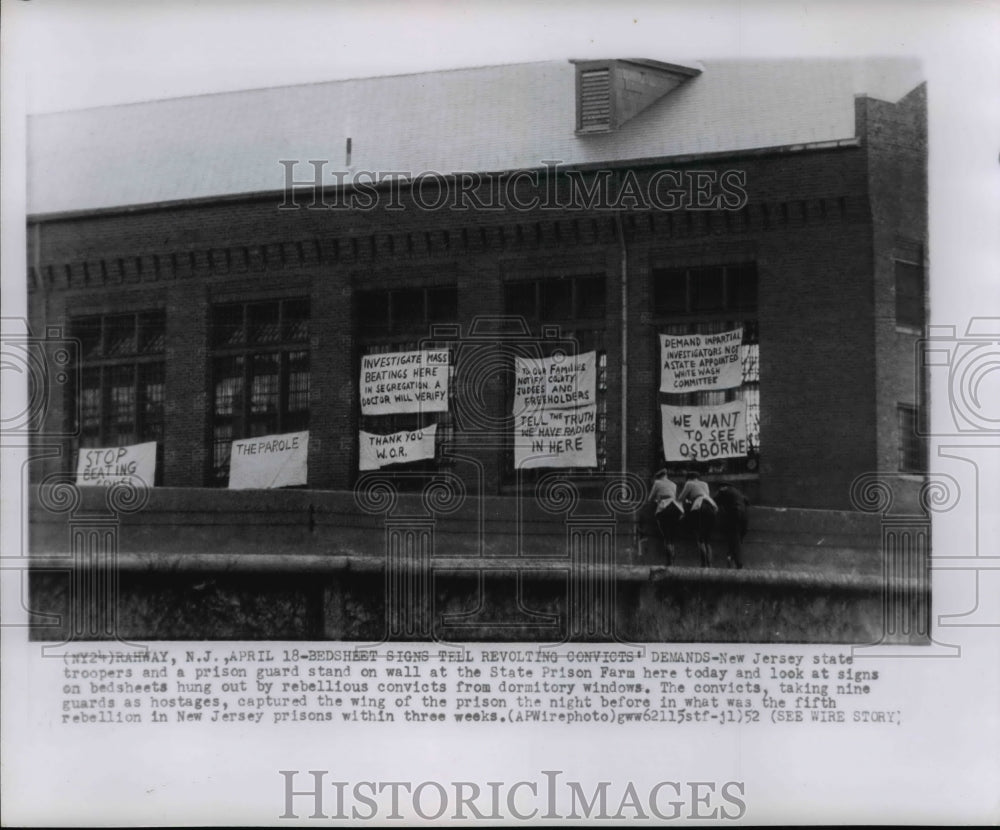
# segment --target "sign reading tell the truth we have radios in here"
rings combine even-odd
[[[660,393],[678,394],[696,391],[721,390],[739,387],[742,383],[741,345],[743,338],[743,327],[714,334],[659,335],[661,346],[661,376]]]
[[[593,467],[597,466],[596,449],[596,351],[577,355],[561,355],[545,358],[515,358],[515,392],[513,405],[515,466],[519,469],[550,467]]]

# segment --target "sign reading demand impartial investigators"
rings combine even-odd
[[[138,487],[152,487],[154,483],[156,462],[156,441],[136,445],[108,448],[80,448],[76,476],[77,486],[110,486],[117,483],[123,483]]]
[[[365,471],[378,469],[387,465],[433,459],[435,455],[436,424],[428,427],[411,431],[404,431],[383,435],[360,431],[359,450],[359,470]]]
[[[747,436],[745,402],[734,401],[725,404],[708,406],[661,406],[663,447],[666,461],[703,461],[744,456],[747,452]]]
[[[229,489],[267,489],[306,484],[309,431],[262,436],[233,441],[230,462]]]
[[[741,344],[743,339],[743,328],[714,334],[659,335],[661,343],[661,377],[660,392],[674,394],[707,390],[722,390],[740,386],[742,382]]]
[[[364,355],[361,362],[360,385],[362,415],[383,415],[401,413],[445,412],[448,408],[449,352],[445,350],[417,351]]]

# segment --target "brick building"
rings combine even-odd
[[[78,503],[33,490],[31,608],[64,616],[44,637],[378,638],[870,641],[926,634],[928,595],[921,564],[891,559],[877,497],[851,489],[873,473],[896,489],[896,504],[912,504],[925,466],[913,356],[926,318],[926,89],[908,61],[712,61],[690,67],[636,58],[501,66],[228,93],[36,116],[29,125],[29,306],[32,331],[71,338],[64,384],[55,373],[31,474],[34,483],[74,480],[80,455],[96,448],[155,446],[155,482],[135,516],[116,502],[120,523],[101,511],[104,488],[82,487]],[[694,453],[706,479],[736,482],[753,501],[747,570],[705,575],[680,567],[666,580],[636,532],[645,483],[664,460],[677,479],[691,464]],[[570,455],[539,439],[543,463],[525,463],[515,414],[522,357],[584,367],[592,399],[538,422],[589,425]],[[365,368],[415,353],[440,356],[441,405],[371,409]],[[282,448],[305,432],[308,447],[297,488],[231,492],[236,442],[254,439]],[[729,337],[728,382],[711,388],[667,386],[662,338],[671,335],[697,345]],[[669,443],[663,407],[718,408],[743,423],[706,451]],[[420,460],[367,466],[362,446],[398,434],[421,435]],[[100,605],[104,581],[64,581],[68,554],[78,575],[122,572],[118,601]],[[900,528],[916,540],[903,553],[927,556],[928,521]],[[884,608],[885,586],[899,579],[903,607]]]
[[[438,424],[436,459],[409,466],[426,472],[449,466],[448,453],[474,458],[489,496],[511,492],[532,479],[515,471],[505,418],[510,414],[510,370],[497,343],[552,333],[598,355],[597,471],[626,469],[647,477],[661,462],[660,405],[746,401],[747,454],[705,464],[709,478],[738,479],[758,504],[847,510],[851,483],[861,472],[921,469],[912,352],[924,322],[926,218],[925,87],[906,61],[712,61],[694,67],[634,59],[513,65],[238,92],[36,116],[30,123],[28,275],[32,327],[59,326],[81,342],[79,377],[48,411],[50,433],[68,433],[62,456],[40,464],[35,480],[61,467],[72,471],[79,447],[158,442],[157,485],[169,487],[225,487],[232,439],[309,429],[308,487],[349,490],[358,480],[358,434]],[[451,349],[453,372],[448,413],[372,418],[359,411],[360,355],[414,349],[430,343]],[[742,325],[742,385],[725,392],[659,393],[659,335],[716,332]]]

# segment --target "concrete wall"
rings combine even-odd
[[[676,566],[666,569],[654,536],[639,544],[645,517],[611,513],[604,502],[582,499],[560,511],[525,499],[501,498],[430,503],[413,494],[382,502],[340,492],[223,492],[168,488],[149,491],[149,501],[140,511],[109,513],[102,488],[81,488],[75,509],[45,492],[33,492],[29,541],[35,566],[30,578],[30,605],[33,612],[58,616],[32,629],[36,639],[61,639],[82,630],[90,640],[117,636],[128,639],[429,639],[525,641],[597,640],[678,641],[876,642],[883,637],[886,586],[893,584],[913,600],[906,607],[906,634],[926,632],[927,582],[884,577],[879,515],[825,511],[754,509],[746,549],[747,570],[698,569],[692,543],[683,542]],[[102,592],[82,587],[81,575],[92,575],[116,600],[106,603]],[[79,539],[107,532],[113,540],[90,546],[89,560]],[[94,568],[98,554],[111,569]],[[891,632],[900,638],[901,622]]]

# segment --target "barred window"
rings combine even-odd
[[[407,430],[411,431],[436,425],[435,458],[387,466],[386,471],[433,472],[446,463],[443,459],[454,440],[454,425],[452,404],[455,388],[455,363],[454,341],[436,341],[432,339],[434,324],[455,324],[458,314],[458,294],[456,285],[358,291],[355,295],[355,318],[358,335],[358,355],[356,377],[360,370],[361,356],[423,350],[449,350],[448,410],[443,412],[405,413],[360,416],[360,430],[381,435]],[[404,478],[399,485],[405,487],[416,483]]]
[[[922,331],[925,324],[924,269],[919,265],[907,262],[895,261],[894,265],[895,277],[895,298],[896,320],[897,325],[913,328]]]
[[[70,325],[72,336],[80,341],[79,383],[69,390],[71,401],[67,411],[75,418],[74,430],[73,464],[80,448],[122,446],[153,441],[157,442],[156,484],[161,480],[165,387],[164,345],[165,341],[165,312],[160,309],[141,312],[86,316],[72,319]]]
[[[897,406],[899,454],[899,470],[903,472],[925,472],[927,468],[927,450],[926,441],[923,434],[921,419],[922,410],[914,406],[901,404]]]
[[[539,356],[546,357],[561,349],[577,354],[595,351],[597,360],[596,397],[596,442],[597,470],[607,469],[608,440],[607,387],[607,356],[605,344],[606,314],[606,281],[603,274],[509,281],[504,286],[504,308],[506,314],[524,317],[534,337],[538,337]],[[510,484],[519,479],[523,482],[531,481],[546,470],[515,470],[513,437],[511,433],[503,467],[504,483]],[[513,411],[514,377],[512,370],[507,389],[506,412]],[[558,337],[550,339],[541,337],[543,327],[558,326]],[[574,469],[577,474],[586,475],[586,469]]]
[[[724,390],[699,391],[681,394],[659,393],[654,423],[660,425],[660,403],[678,406],[714,405],[740,400],[746,402],[747,440],[748,451],[745,458],[723,459],[708,462],[708,473],[756,473],[759,467],[760,439],[760,357],[757,311],[758,276],[755,262],[735,264],[656,269],[652,271],[653,287],[653,311],[658,333],[671,335],[719,333],[743,326],[741,387]],[[674,462],[667,465],[673,472],[679,472],[684,463]],[[653,345],[658,365],[660,344],[657,337]]]
[[[305,298],[213,305],[211,326],[212,362],[212,454],[211,483],[221,487],[228,482],[231,443],[235,440],[269,434],[303,431],[309,428],[309,301]]]

